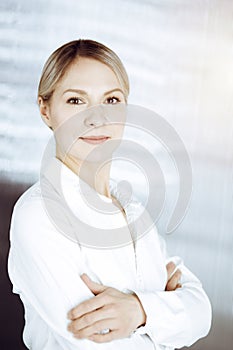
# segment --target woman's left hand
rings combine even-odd
[[[85,273],[81,277],[87,286],[95,295],[94,297],[79,304],[68,313],[68,317],[71,321],[67,329],[71,331],[76,338],[81,339],[85,338],[98,343],[108,342],[113,340],[127,337],[140,326],[146,323],[146,315],[138,297],[134,294],[126,294],[114,288],[105,286],[92,281]]]

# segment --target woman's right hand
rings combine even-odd
[[[177,289],[177,288],[181,288],[182,286],[180,283],[181,274],[182,274],[180,270],[178,268],[176,271],[176,265],[171,261],[166,265],[167,273],[167,283],[165,289],[167,291],[173,291]]]

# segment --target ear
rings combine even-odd
[[[44,100],[40,95],[38,98],[38,103],[40,111],[41,116],[43,120],[49,128],[52,128],[51,118],[50,115],[50,111],[48,102]]]

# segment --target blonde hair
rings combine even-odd
[[[129,82],[127,73],[119,57],[111,49],[100,43],[92,40],[84,39],[79,39],[67,43],[57,49],[50,55],[43,68],[41,77],[38,88],[38,97],[40,96],[45,101],[50,99],[58,83],[65,73],[70,65],[79,57],[83,57],[92,58],[108,66],[114,72],[122,87],[126,101],[129,93]]]

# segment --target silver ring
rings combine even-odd
[[[111,330],[109,328],[105,328],[107,329],[104,329],[98,332],[98,334],[106,334],[110,332]]]

